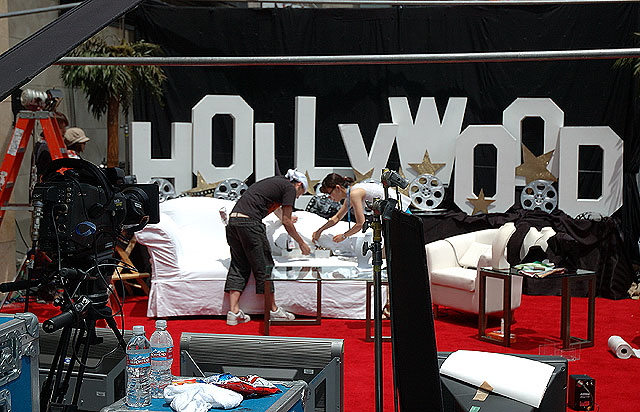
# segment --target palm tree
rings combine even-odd
[[[118,167],[119,153],[118,132],[119,128],[118,113],[121,105],[123,110],[127,111],[131,103],[135,86],[141,86],[148,90],[154,97],[160,100],[162,93],[162,83],[167,79],[161,67],[155,66],[94,65],[93,65],[62,66],[62,79],[67,87],[76,87],[83,91],[88,101],[89,109],[95,118],[99,120],[103,114],[107,113],[107,167]],[[88,40],[74,50],[68,55],[76,57],[141,57],[152,56],[160,54],[160,46],[142,41],[131,43],[123,40],[117,45],[110,45],[101,37],[96,36]]]
[[[634,77],[640,78],[640,58],[636,57],[630,57],[628,58],[620,58],[615,61],[613,67],[618,68],[631,67],[632,71]],[[640,32],[635,32],[633,36],[636,36],[635,41],[636,45],[640,39]]]

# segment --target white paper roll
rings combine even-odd
[[[612,335],[608,340],[608,347],[618,358],[623,359],[628,359],[633,356],[636,357],[640,357],[640,350],[634,349],[622,338],[616,335]]]

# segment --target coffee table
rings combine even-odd
[[[590,347],[594,346],[595,316],[595,301],[596,275],[594,271],[579,269],[561,274],[556,274],[541,278],[532,277],[537,281],[552,281],[562,280],[560,335],[563,349]],[[511,327],[512,323],[511,302],[511,288],[513,276],[527,276],[521,274],[515,268],[505,269],[479,268],[479,322],[478,331],[480,340],[499,344],[503,346],[510,346]],[[502,337],[490,336],[486,333],[487,324],[486,303],[486,284],[489,277],[503,280],[503,307],[504,329]],[[571,336],[570,324],[571,304],[571,285],[577,281],[589,281],[588,293],[587,339]]]
[[[365,281],[374,279],[372,270],[364,270],[357,267],[357,259],[353,257],[332,256],[328,258],[301,257],[297,258],[274,256],[274,269],[269,277],[265,281],[265,302],[263,334],[269,336],[271,325],[321,325],[322,301],[322,282],[353,281]],[[316,303],[315,316],[309,319],[281,320],[271,320],[270,315],[270,309],[273,298],[271,287],[274,282],[316,282]]]

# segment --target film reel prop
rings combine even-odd
[[[441,204],[444,199],[445,193],[445,189],[440,179],[434,175],[428,174],[423,174],[416,177],[409,185],[408,189],[409,195],[412,201],[412,205],[417,208],[424,211],[430,211],[436,209]]]
[[[314,213],[327,219],[331,217],[337,213],[340,208],[340,203],[334,201],[326,194],[322,193],[312,197],[307,205],[305,210],[309,212]]]
[[[226,179],[219,184],[216,188],[214,192],[214,197],[220,199],[232,200],[236,200],[244,194],[248,187],[245,183],[237,179]]]
[[[557,192],[550,181],[542,180],[535,180],[526,185],[521,192],[521,205],[523,209],[530,210],[541,210],[549,213],[557,208],[558,196]]]
[[[176,191],[174,186],[171,181],[161,178],[152,178],[149,183],[156,184],[159,188],[159,201],[162,202],[177,197]]]

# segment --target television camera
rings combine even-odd
[[[34,232],[37,236],[38,246],[52,258],[73,264],[80,263],[88,257],[94,257],[112,253],[119,238],[130,238],[133,232],[141,229],[148,223],[157,223],[159,219],[159,199],[158,186],[154,184],[135,184],[133,180],[126,177],[121,169],[108,169],[102,170],[87,161],[69,158],[53,161],[43,175],[43,182],[36,184],[32,193],[32,202],[34,209]],[[62,173],[57,173],[61,169],[67,169]]]
[[[82,159],[65,158],[52,161],[43,174],[42,182],[35,185],[32,194],[33,209],[31,262],[28,280],[0,284],[0,291],[10,291],[46,285],[52,285],[61,292],[54,300],[54,305],[61,307],[61,313],[43,322],[42,329],[49,333],[63,329],[49,374],[41,390],[41,410],[72,411],[76,408],[90,344],[98,343],[95,331],[96,321],[104,319],[125,351],[126,345],[114,319],[111,308],[107,305],[111,274],[122,265],[115,257],[115,248],[119,242],[126,245],[135,231],[142,229],[146,224],[159,222],[159,192],[156,184],[135,184],[135,179],[126,177],[121,169],[102,169]],[[79,366],[72,405],[63,405],[68,387],[68,379],[62,379],[63,368],[70,377],[76,362]],[[76,342],[73,357],[69,363],[65,360],[72,336],[75,329]],[[82,353],[75,354],[81,342],[84,346]],[[41,267],[33,268],[33,262],[40,262]],[[36,258],[45,254],[46,259]]]

